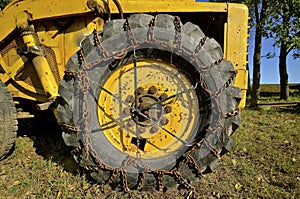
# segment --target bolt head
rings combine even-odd
[[[169,105],[164,108],[166,113],[171,113],[172,111],[172,106]]]
[[[138,87],[136,93],[137,91],[137,95],[141,95],[144,94],[144,88],[142,87]]]
[[[127,122],[126,126],[129,127],[133,127],[135,124],[136,123],[132,120],[131,120]]]
[[[125,100],[127,103],[133,103],[134,99],[135,98],[131,95],[128,95]]]
[[[153,126],[152,128],[151,126],[150,133],[153,134],[155,133],[158,132],[159,128],[157,126]]]
[[[148,91],[149,94],[155,94],[157,92],[157,88],[155,86],[151,86]]]
[[[159,99],[162,100],[166,99],[168,96],[166,93],[164,93],[160,95]]]
[[[146,128],[141,126],[138,126],[138,132],[141,134],[146,132]]]
[[[169,120],[167,118],[163,117],[160,121],[160,125],[164,126],[168,124],[169,122]]]
[[[130,107],[127,107],[123,109],[123,113],[124,115],[128,115],[132,112],[131,111]]]

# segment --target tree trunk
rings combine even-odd
[[[259,13],[259,9],[260,5],[258,1],[254,6],[255,10],[256,29],[255,34],[255,43],[253,61],[253,82],[251,94],[251,100],[250,107],[255,108],[259,107],[258,106],[258,102],[260,93],[260,76],[261,78],[260,69],[261,62],[260,60],[261,58],[262,40],[263,29],[265,24],[266,17],[267,5],[268,1],[266,0],[262,0],[261,9]]]
[[[251,100],[250,107],[255,108],[258,106],[258,101],[260,93],[260,76],[261,78],[260,71],[260,63],[261,65],[260,59],[262,44],[261,46],[262,41],[261,36],[262,38],[259,28],[257,28],[255,36],[255,46],[253,60],[253,82],[251,96]]]
[[[280,82],[280,99],[287,100],[289,99],[289,95],[288,78],[287,65],[286,63],[287,53],[288,55],[286,45],[283,43],[282,42],[280,49],[279,64]]]
[[[287,43],[286,45],[285,40],[286,39],[288,39],[288,27],[286,27],[288,23],[290,20],[289,7],[287,2],[285,1],[284,0],[283,9],[283,19],[282,23],[284,28],[282,35],[280,50],[279,61],[280,84],[280,99],[287,100],[289,99],[289,94],[288,79],[287,66],[286,61],[288,53]]]

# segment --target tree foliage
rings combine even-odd
[[[251,101],[250,106],[253,107],[257,107],[259,97],[260,93],[260,81],[261,73],[260,75],[261,62],[261,58],[262,40],[263,36],[267,33],[265,28],[267,21],[269,9],[268,10],[269,1],[267,0],[232,0],[228,2],[237,3],[243,3],[247,5],[249,9],[250,21],[250,26],[252,30],[254,30],[254,44],[253,67],[253,82],[251,90]],[[226,2],[223,0],[212,0],[210,1],[219,2]]]
[[[274,46],[280,49],[279,60],[279,68],[281,91],[281,99],[288,100],[289,96],[288,85],[287,58],[288,55],[292,55],[296,59],[300,58],[300,0],[280,0],[282,1],[274,0],[233,0],[228,2],[244,3],[249,7],[250,19],[250,26],[252,30],[255,30],[254,36],[255,40],[253,63],[253,82],[251,100],[251,107],[258,103],[259,88],[260,70],[261,48],[261,41],[262,37],[274,39]],[[269,58],[273,58],[277,56],[274,52],[268,52],[265,57]],[[224,0],[210,0],[216,2],[224,2]]]
[[[300,58],[300,0],[283,0],[279,1],[275,0],[271,0],[270,9],[270,16],[268,19],[267,27],[268,33],[267,31],[266,37],[274,39],[274,46],[280,47],[283,43],[287,48],[287,54],[292,53],[293,58]]]
[[[266,37],[272,38],[274,41],[274,46],[276,46],[280,49],[279,60],[280,87],[280,98],[286,100],[290,99],[289,98],[288,73],[287,68],[287,56],[291,53],[294,58],[300,58],[300,4],[299,0],[286,0],[278,1],[274,0],[270,0],[270,16],[266,27],[267,31]]]
[[[0,0],[0,10],[4,9],[5,6],[13,0]]]

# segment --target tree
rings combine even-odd
[[[284,0],[280,1],[274,0],[269,0],[273,2],[270,4],[271,16],[269,19],[267,26],[268,32],[267,36],[273,38],[275,42],[274,45],[280,48],[279,61],[280,87],[280,99],[288,100],[289,98],[288,76],[287,67],[287,57],[291,52],[295,59],[300,58],[300,2],[297,0]]]
[[[263,37],[268,14],[267,15],[268,9],[268,0],[254,0],[251,2],[251,6],[253,9],[253,18],[255,26],[255,43],[253,59],[253,84],[251,94],[251,100],[250,107],[252,107],[256,108],[258,105],[258,101],[260,93],[260,81],[261,73],[260,75],[261,61],[262,37]]]
[[[249,11],[250,17],[253,20],[250,20],[250,26],[254,31],[254,44],[253,67],[253,82],[251,90],[251,99],[250,106],[256,108],[258,104],[258,101],[260,93],[260,81],[261,73],[260,75],[261,61],[262,38],[265,34],[265,27],[267,22],[268,12],[268,0],[233,0],[228,2],[243,3],[244,3],[249,7]],[[224,2],[224,0],[212,0],[210,1],[219,2]]]
[[[13,0],[0,0],[0,10],[4,9],[5,6]]]

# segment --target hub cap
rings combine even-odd
[[[134,64],[129,64],[116,69],[108,78],[105,82],[102,89],[99,94],[98,103],[98,117],[100,125],[106,137],[112,145],[124,153],[134,157],[138,156],[145,159],[158,158],[169,154],[191,143],[197,132],[199,121],[199,104],[197,95],[189,79],[183,74],[173,65],[158,61],[147,60],[136,63],[136,74],[134,71]],[[134,85],[134,74],[136,77],[136,85]]]

